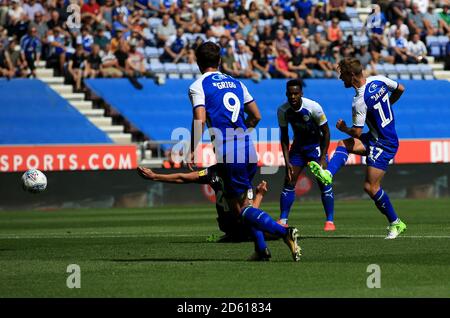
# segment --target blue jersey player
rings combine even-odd
[[[250,205],[253,197],[252,180],[256,172],[257,167],[256,152],[247,130],[255,127],[261,118],[257,105],[243,83],[218,71],[220,60],[220,47],[213,42],[205,42],[196,49],[197,63],[202,74],[189,88],[189,97],[193,107],[193,130],[191,140],[191,159],[194,158],[195,149],[201,137],[198,133],[194,133],[200,123],[202,133],[205,123],[207,124],[214,144],[219,174],[224,183],[224,190],[229,208],[251,226],[255,241],[255,259],[267,260],[271,257],[265,241],[263,231],[282,238],[290,250],[294,261],[299,261],[301,252],[297,242],[298,230],[293,227],[286,228],[280,225],[265,212]],[[187,165],[192,169],[192,162]]]
[[[373,200],[376,206],[386,217],[389,223],[386,239],[394,239],[406,230],[406,224],[399,219],[386,192],[381,188],[381,183],[390,162],[394,157],[398,149],[399,144],[395,126],[395,120],[392,106],[401,96],[405,88],[400,84],[383,76],[364,77],[360,61],[354,58],[341,60],[338,66],[340,73],[340,77],[346,88],[355,87],[356,93],[352,103],[353,119],[353,126],[349,128],[343,120],[339,120],[336,125],[339,130],[351,136],[351,138],[340,141],[326,171],[314,162],[309,163],[312,172],[325,184],[331,183],[333,177],[341,167],[345,165],[349,153],[367,156],[367,169],[364,189]],[[369,133],[362,133],[365,123],[369,128]]]
[[[287,224],[288,218],[292,205],[295,200],[295,188],[296,182],[300,174],[309,161],[314,161],[321,165],[323,168],[327,168],[327,156],[330,139],[330,134],[326,116],[323,111],[322,107],[316,102],[310,99],[303,97],[302,85],[301,81],[293,79],[287,82],[286,87],[286,96],[289,101],[278,108],[278,119],[281,135],[281,145],[286,165],[286,176],[284,182],[284,187],[280,196],[280,218],[278,222],[283,225]],[[325,185],[319,181],[318,184],[322,194],[322,201],[326,215],[326,219],[324,231],[335,231],[334,218],[334,202],[332,185]],[[289,134],[288,129],[289,123],[293,131],[294,136],[291,148],[289,150]]]

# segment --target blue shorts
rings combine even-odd
[[[289,162],[294,166],[300,167],[304,167],[306,166],[308,162],[312,161],[319,162],[320,160],[321,153],[320,146],[315,146],[309,147],[301,150],[297,149],[291,149],[289,152]],[[327,160],[328,162],[328,156],[326,156]]]
[[[219,175],[222,179],[224,183],[224,187],[225,193],[227,197],[236,197],[241,196],[245,191],[245,194],[248,190],[253,188],[252,181],[256,173],[257,169],[257,163],[218,163],[217,166],[219,171]]]
[[[360,139],[365,147],[367,152],[366,161],[367,165],[381,170],[386,171],[389,165],[389,163],[395,156],[398,150],[398,146],[391,146],[385,145],[377,141],[372,137],[370,133],[365,133],[361,135]]]

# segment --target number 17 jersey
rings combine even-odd
[[[356,95],[353,100],[352,106],[353,122],[354,127],[363,128],[366,122],[369,128],[370,138],[377,143],[390,148],[398,148],[398,138],[395,127],[395,118],[389,100],[389,93],[397,89],[398,83],[383,76],[373,76],[366,79],[366,84],[356,90]]]

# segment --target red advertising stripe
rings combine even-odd
[[[401,140],[399,148],[393,163],[399,164],[412,163],[438,163],[442,162],[446,163],[450,162],[450,139],[436,139],[434,140]],[[284,160],[280,143],[274,142],[275,143],[260,142],[256,144],[259,161],[258,166],[284,166]],[[197,158],[202,158],[202,166],[208,166],[215,163],[215,159],[212,146],[211,144],[204,144]],[[365,160],[361,156],[350,154],[347,164],[361,164]],[[329,157],[332,156],[337,146],[337,142],[335,141],[330,143],[329,152]]]
[[[34,168],[44,171],[85,170],[118,170],[133,169],[137,167],[137,162],[136,147],[133,145],[47,145],[43,146],[0,146],[0,172],[7,172],[24,171]]]

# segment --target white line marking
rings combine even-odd
[[[68,234],[55,234],[33,235],[24,235],[6,234],[0,235],[0,239],[60,239],[58,238],[67,239],[98,238],[148,238],[152,237],[156,238],[161,237],[167,238],[176,237],[207,237],[209,234],[164,234],[166,233],[154,234],[150,233],[144,234],[110,233],[89,232],[84,233]],[[377,239],[386,237],[383,235],[304,235],[300,235],[299,239],[324,238],[357,238],[355,239],[364,238],[375,238]],[[450,235],[423,235],[425,236],[417,235],[402,235],[398,238],[413,239],[450,239]]]

